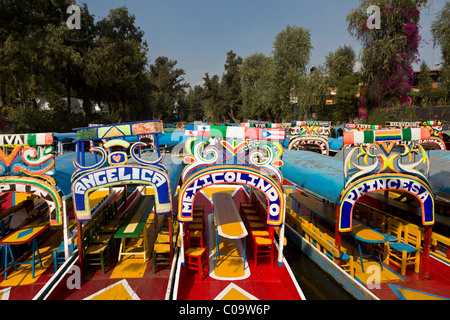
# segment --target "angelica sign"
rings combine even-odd
[[[155,188],[155,197],[157,212],[159,214],[163,214],[171,212],[171,202],[169,178],[166,173],[155,168],[148,168],[129,165],[130,166],[109,167],[96,170],[83,175],[76,179],[72,185],[72,192],[74,199],[75,210],[78,220],[87,220],[91,219],[91,215],[89,205],[89,193],[100,188],[121,184],[129,184],[150,185]]]

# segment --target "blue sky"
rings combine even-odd
[[[315,1],[299,0],[150,0],[78,0],[77,3],[86,3],[90,12],[97,20],[107,16],[109,10],[125,5],[136,18],[136,23],[145,33],[144,37],[149,46],[149,62],[153,63],[158,56],[165,56],[178,62],[176,67],[185,70],[184,80],[192,86],[202,83],[206,71],[211,76],[215,74],[222,76],[227,52],[232,50],[243,58],[259,51],[267,56],[271,55],[274,37],[288,25],[296,25],[310,30],[313,48],[309,67],[323,64],[328,53],[335,50],[341,45],[350,44],[358,55],[361,47],[357,41],[348,34],[346,20],[346,15],[359,4],[359,0],[319,0]],[[421,16],[421,34],[424,40],[420,49],[420,58],[432,68],[441,61],[440,48],[433,48],[430,26],[437,13],[445,5],[445,0],[431,0],[431,7],[423,10]],[[420,66],[413,66],[416,71]]]

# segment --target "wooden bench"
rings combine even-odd
[[[354,278],[354,263],[353,256],[349,255],[344,252],[340,251],[334,243],[334,239],[327,234],[322,232],[316,227],[305,219],[301,218],[300,217],[302,230],[305,234],[305,238],[311,243],[315,245],[317,249],[323,253],[329,258],[340,265],[343,270],[347,272]]]

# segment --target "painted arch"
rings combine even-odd
[[[11,193],[9,192],[31,194],[43,199],[48,204],[50,225],[54,227],[58,227],[62,226],[62,200],[59,192],[51,185],[41,180],[29,177],[19,177],[10,176],[6,177],[0,177],[0,193]]]
[[[85,174],[77,178],[72,184],[72,192],[74,200],[75,213],[78,220],[91,220],[91,214],[89,204],[89,194],[94,191],[101,188],[120,185],[129,184],[147,185],[154,187],[155,191],[156,214],[166,214],[171,212],[171,201],[170,180],[166,172],[156,168],[131,165],[125,165],[123,166],[114,166],[98,169]]]
[[[434,224],[434,202],[432,192],[428,185],[418,178],[408,175],[386,173],[386,174],[371,175],[360,179],[349,185],[341,194],[339,218],[339,232],[348,232],[352,230],[352,216],[354,205],[361,196],[375,191],[388,190],[396,190],[402,192],[407,192],[415,196],[420,202],[422,210],[422,222],[424,226],[430,226]]]
[[[267,206],[269,213],[267,219],[267,224],[274,227],[280,226],[283,222],[283,215],[285,203],[284,192],[278,181],[270,176],[266,175],[259,170],[252,167],[247,167],[232,165],[221,165],[217,166],[212,166],[197,172],[188,177],[180,189],[178,207],[178,220],[181,222],[193,222],[193,205],[197,194],[204,188],[212,185],[221,184],[243,184],[260,190],[266,196]]]
[[[311,145],[317,146],[320,148],[321,154],[325,155],[329,155],[329,145],[327,139],[320,137],[316,137],[306,136],[304,137],[296,137],[291,140],[288,146],[288,151],[295,150],[300,150],[300,146],[304,146]]]

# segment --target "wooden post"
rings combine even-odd
[[[77,218],[77,226],[78,250],[78,259],[80,263],[80,267],[81,273],[82,275],[84,272],[84,261],[83,252],[84,254],[83,245],[82,228],[82,224]]]
[[[185,262],[184,257],[184,223],[179,223],[180,248],[180,260],[183,267]]]
[[[62,201],[63,221],[63,235],[64,251],[65,259],[68,259],[70,255],[69,244],[69,224],[68,219],[69,221],[67,210],[67,197],[71,198],[71,194],[70,196],[66,196],[62,197]]]
[[[339,252],[341,252],[341,238],[339,232],[339,218],[340,206],[338,203],[336,206],[336,214],[335,231],[335,244],[338,248]],[[340,266],[340,259],[338,263]]]
[[[422,275],[426,278],[429,278],[429,273],[430,255],[431,239],[432,231],[432,227],[425,227],[424,230],[423,252],[421,264],[421,271]]]
[[[281,266],[282,266],[283,251],[284,247],[285,227],[286,207],[286,195],[285,193],[283,194],[284,198],[284,207],[282,212],[283,216],[282,220],[282,224],[279,230],[279,244],[278,261],[278,265]]]
[[[172,219],[172,213],[169,213],[168,217],[169,223],[169,235],[170,253],[170,261],[172,261],[173,255],[173,236]]]

